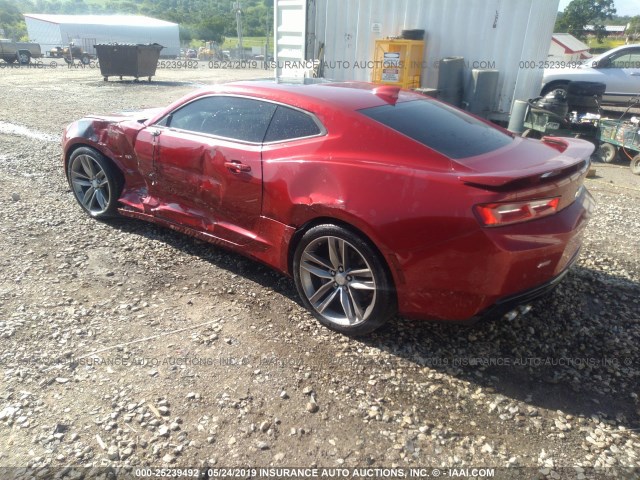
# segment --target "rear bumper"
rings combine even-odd
[[[465,322],[472,324],[481,321],[498,319],[519,306],[525,305],[550,293],[560,284],[567,274],[572,265],[576,262],[579,256],[578,250],[565,269],[560,274],[548,281],[538,286],[516,294],[498,300],[495,304],[484,311]]]
[[[585,188],[572,204],[557,214],[543,219],[499,228],[480,228],[469,234],[413,256],[404,271],[407,284],[413,288],[398,288],[398,304],[400,313],[408,317],[460,322],[472,322],[484,317],[494,317],[508,312],[518,305],[526,303],[549,292],[561,281],[570,267],[577,259],[582,242],[583,234],[593,209],[594,201]]]

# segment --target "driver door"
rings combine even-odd
[[[204,232],[241,246],[251,241],[262,209],[262,142],[276,105],[249,98],[213,95],[199,98],[179,108],[139,134],[136,144],[141,171],[147,179],[149,197],[145,204],[149,213],[160,218]]]

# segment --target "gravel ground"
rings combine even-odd
[[[348,338],[322,328],[299,304],[292,281],[252,261],[166,229],[127,219],[97,222],[84,215],[73,199],[60,166],[59,133],[67,123],[84,115],[164,105],[203,84],[267,76],[262,70],[160,70],[154,83],[104,82],[95,69],[21,69],[0,69],[0,378],[0,467],[28,467],[42,476],[72,474],[63,467],[121,467],[134,473],[136,467],[386,467],[498,468],[495,478],[638,478],[640,463],[640,353],[640,215],[640,180],[623,165],[597,165],[597,177],[586,181],[599,206],[588,231],[580,261],[557,290],[521,319],[464,327],[399,319],[367,339]]]

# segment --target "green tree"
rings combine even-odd
[[[179,28],[179,36],[181,44],[182,45],[187,45],[191,43],[193,39],[193,35],[191,29],[187,27],[180,25]]]
[[[626,33],[631,36],[635,39],[639,38],[637,37],[640,33],[640,15],[639,15],[632,18],[631,19],[629,23],[629,27]]]
[[[180,39],[186,44],[196,40],[216,41],[221,44],[224,40],[224,36],[236,36],[236,24],[235,15],[232,11],[232,0],[0,0],[0,26],[4,31],[5,36],[17,39],[26,39],[27,33],[23,13],[76,14],[88,13],[101,14],[141,14],[177,23],[180,25]],[[263,36],[271,29],[273,0],[240,0],[244,12],[245,36]]]
[[[4,32],[4,37],[17,40],[25,40],[27,36],[26,24],[25,23],[21,12],[13,2],[5,0],[0,0],[0,27]]]
[[[195,38],[205,41],[214,41],[219,44],[224,43],[224,35],[225,29],[228,23],[228,19],[223,16],[216,17],[209,17],[196,24],[194,30]]]
[[[593,25],[595,34],[599,42],[601,42],[606,33],[603,23],[604,20],[613,18],[616,13],[614,4],[614,0],[573,0],[567,6],[562,14],[557,21],[555,27],[555,32],[566,32],[571,34],[576,37],[581,38],[585,37],[584,27],[587,25]]]

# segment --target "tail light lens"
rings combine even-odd
[[[551,198],[532,200],[521,202],[508,202],[481,204],[475,206],[475,210],[478,217],[485,226],[501,226],[528,221],[547,216],[552,215],[556,213],[560,202],[560,196]]]

